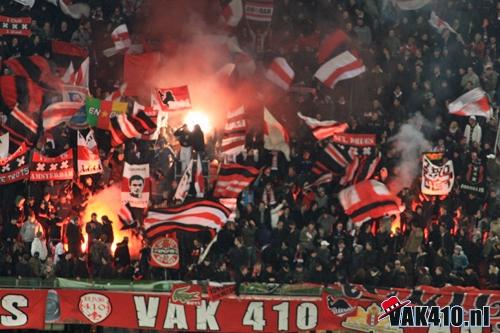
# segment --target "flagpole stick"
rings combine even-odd
[[[205,258],[208,254],[212,246],[216,241],[217,239],[217,234],[210,242],[207,246],[207,247],[204,252],[203,252],[199,258],[198,263],[199,264],[201,264],[204,260]]]
[[[496,136],[494,149],[495,157],[497,157],[499,156],[500,144],[500,119],[499,120],[498,118],[500,118],[500,113],[497,115],[497,120],[498,124],[497,129],[497,134]]]

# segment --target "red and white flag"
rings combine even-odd
[[[431,2],[431,0],[395,0],[396,4],[398,5],[400,9],[405,10],[416,10],[421,8],[425,6]]]
[[[450,114],[458,116],[480,116],[490,118],[492,114],[492,109],[489,102],[487,94],[480,88],[476,88],[459,97],[459,98],[452,102],[448,105],[448,109]]]
[[[283,152],[287,160],[290,160],[290,154],[289,137],[288,133],[284,127],[274,117],[268,109],[264,107],[264,148],[268,150],[274,150]]]
[[[45,131],[49,130],[58,125],[65,122],[69,122],[72,117],[85,105],[81,102],[58,102],[48,106],[42,113],[43,123],[43,127]]]
[[[339,193],[339,200],[345,212],[351,219],[355,223],[362,223],[369,220],[392,215],[398,215],[402,212],[400,204],[401,200],[389,191],[385,184],[374,180],[366,180],[349,187],[343,190]]]
[[[237,198],[241,192],[253,182],[259,173],[259,169],[250,166],[246,166],[234,163],[235,164],[223,164],[220,169],[216,185],[214,189],[214,197],[221,198]]]
[[[201,159],[200,155],[198,154],[197,158],[196,171],[195,175],[194,182],[196,193],[196,197],[198,198],[202,198],[204,197],[205,189],[205,180],[203,176],[202,162]]]
[[[70,85],[79,86],[88,88],[89,82],[89,57],[87,57],[81,64],[77,71],[75,71],[74,66],[72,61],[66,70],[66,71],[61,79],[63,83]]]
[[[56,157],[48,157],[35,150],[33,153],[30,170],[30,181],[39,181],[62,180],[68,180],[72,179],[74,174],[73,163],[73,149],[68,149],[67,151]]]
[[[93,174],[98,173],[102,173],[103,169],[99,155],[99,151],[95,140],[93,131],[91,129],[85,138],[79,130],[77,133],[78,137],[77,142],[77,162],[78,176]]]
[[[162,127],[168,127],[168,112],[162,111],[163,110],[158,110],[151,106],[144,106],[134,101],[133,113],[131,114],[135,115],[142,111],[148,116],[150,117],[153,122],[156,122],[156,127],[155,131],[151,134],[141,134],[140,138],[143,140],[153,141],[158,139],[159,134]]]
[[[187,196],[193,179],[193,160],[192,158],[185,170],[184,173],[179,182],[175,193],[174,195],[174,199],[183,202]]]
[[[222,12],[222,16],[226,25],[230,27],[236,27],[239,23],[240,22],[243,15],[243,7],[242,0],[232,0],[224,8]]]
[[[121,197],[122,207],[128,204],[132,207],[142,208],[146,208],[148,205],[150,193],[150,175],[149,164],[130,164],[125,161],[123,172]]]
[[[226,155],[237,155],[245,150],[245,140],[247,128],[245,116],[245,110],[243,105],[237,109],[233,111],[228,112],[226,119],[226,124],[225,124],[222,142],[222,153]]]
[[[284,90],[288,90],[290,87],[295,75],[294,71],[287,62],[285,58],[281,57],[276,57],[270,65],[268,69],[265,73],[265,77],[272,82]]]
[[[308,117],[299,112],[298,115],[306,124],[311,130],[313,134],[318,140],[322,140],[332,136],[333,134],[342,133],[346,131],[349,126],[347,123],[343,123],[332,120],[321,121],[314,118]]]
[[[71,61],[66,70],[64,74],[61,79],[63,83],[68,84],[74,84],[72,83],[75,71],[74,66],[72,61]]]
[[[327,60],[333,55],[336,55],[340,53],[339,50],[345,50],[345,48],[350,41],[350,39],[346,33],[342,30],[338,29],[326,36],[320,45],[317,55],[317,59],[319,64],[323,63]]]
[[[173,111],[178,110],[189,109],[192,107],[189,93],[188,86],[178,86],[180,87],[163,88],[159,88],[155,89],[153,96],[153,106],[158,106],[161,110],[166,111]]]
[[[314,76],[324,84],[332,89],[340,81],[356,77],[365,72],[366,68],[362,60],[356,57],[348,51],[346,51],[324,63],[316,72]]]
[[[122,83],[119,88],[111,93],[107,96],[106,96],[105,100],[110,101],[120,101],[121,99],[125,94],[125,92],[127,88],[127,83]]]
[[[432,12],[429,20],[429,24],[433,27],[440,33],[445,29],[449,30],[451,32],[456,33],[456,32],[447,22],[443,20],[434,13],[436,12]]]
[[[112,31],[111,37],[114,43],[114,45],[116,50],[128,49],[131,45],[131,41],[128,30],[127,26],[125,24],[121,24]]]

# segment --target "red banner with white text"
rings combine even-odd
[[[43,329],[45,325],[45,307],[47,295],[47,290],[31,290],[9,289],[0,289],[0,330],[34,329]]]

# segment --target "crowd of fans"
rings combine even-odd
[[[402,11],[390,1],[360,0],[274,0],[273,23],[242,21],[235,32],[242,48],[256,59],[258,71],[262,71],[268,59],[278,56],[286,58],[296,72],[296,86],[315,88],[314,93],[292,92],[282,98],[272,110],[291,132],[291,161],[286,161],[280,154],[278,163],[272,163],[272,153],[264,151],[261,128],[248,131],[247,152],[237,158],[240,163],[262,167],[261,175],[239,196],[236,217],[221,230],[208,256],[198,265],[198,259],[208,244],[203,235],[183,242],[181,270],[169,270],[168,277],[222,281],[282,283],[314,282],[319,283],[348,282],[388,287],[441,286],[447,284],[492,288],[500,287],[500,202],[497,196],[500,173],[500,159],[494,157],[498,123],[500,52],[496,39],[500,32],[500,2],[489,0],[439,0],[419,11]],[[205,141],[199,130],[193,135],[187,130],[176,137],[171,128],[163,128],[157,142],[133,141],[111,152],[97,132],[97,140],[101,149],[104,172],[96,177],[84,177],[72,182],[22,183],[0,187],[2,198],[0,233],[0,276],[86,279],[164,279],[166,271],[149,267],[150,244],[145,240],[138,260],[131,260],[127,238],[115,240],[109,217],[93,215],[90,221],[83,221],[79,215],[92,195],[122,179],[123,161],[150,162],[152,179],[151,207],[168,207],[175,204],[173,198],[182,166],[178,154],[179,146],[202,152],[207,160],[217,159],[216,135]],[[344,213],[336,197],[340,189],[337,181],[315,188],[304,188],[320,146],[296,116],[298,111],[314,117],[348,122],[352,133],[375,133],[383,157],[378,169],[387,168],[390,177],[395,177],[398,158],[394,153],[389,138],[396,134],[400,126],[419,113],[425,118],[422,130],[434,149],[453,161],[457,177],[453,191],[446,198],[421,199],[418,180],[399,194],[406,206],[398,228],[391,229],[392,217],[354,225]],[[0,4],[0,15],[31,16],[33,34],[30,38],[1,36],[0,59],[37,54],[51,59],[50,40],[69,41],[89,49],[91,56],[91,94],[102,99],[117,87],[120,61],[100,55],[112,27],[124,22],[143,21],[148,0],[88,0],[92,10],[89,19],[73,20],[45,0],[38,0],[31,11],[11,0]],[[319,41],[335,28],[343,29],[350,37],[367,67],[367,72],[330,90],[312,79],[317,66],[315,55]],[[474,87],[482,87],[489,95],[495,114],[490,120],[449,116],[446,106],[449,102]],[[487,185],[484,196],[459,189],[470,158],[482,160]],[[46,152],[56,154],[76,145],[72,130],[61,125],[54,133],[55,145],[38,145]],[[439,34],[428,22],[431,8],[457,32],[446,30]],[[87,248],[82,249],[84,233],[88,236]]]

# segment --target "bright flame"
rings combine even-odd
[[[129,238],[128,246],[132,258],[138,258],[140,250],[142,246],[141,239],[128,230],[121,230],[121,224],[117,215],[119,209],[121,204],[120,200],[121,192],[119,185],[114,185],[99,192],[90,199],[86,208],[82,215],[82,227],[85,231],[85,225],[91,218],[91,214],[95,211],[100,222],[103,215],[107,215],[109,219],[113,222],[112,225],[114,233],[114,241],[111,248],[113,253],[116,248],[116,244],[122,241],[125,236]],[[84,244],[82,244],[82,250],[87,250],[87,235],[84,230]]]
[[[211,131],[212,127],[210,119],[206,113],[199,111],[190,111],[192,112],[188,112],[184,120],[184,121],[188,127],[188,128],[191,132],[196,124],[200,125],[201,128],[204,133],[207,133]]]
[[[392,221],[391,226],[391,234],[395,235],[398,228],[399,229],[401,230],[401,218],[399,214],[397,214],[395,219]]]

